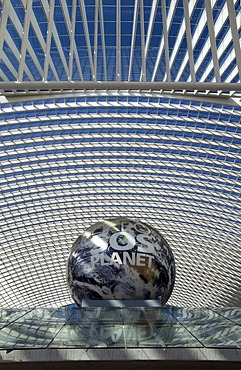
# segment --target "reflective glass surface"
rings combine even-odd
[[[240,321],[241,313],[241,308],[188,308],[166,307],[162,308],[156,307],[137,307],[113,308],[109,307],[79,308],[72,307],[59,309],[36,309],[28,310],[0,309],[1,320],[0,337],[0,349],[60,348],[141,348],[145,347],[162,348],[182,347],[189,348],[241,348],[241,325]]]
[[[16,320],[22,316],[27,314],[30,310],[11,309],[0,309],[0,329],[1,329],[10,323],[14,322]]]

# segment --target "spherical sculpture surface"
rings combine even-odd
[[[173,289],[175,278],[175,264],[173,254],[169,246],[166,241],[160,233],[152,227],[144,223],[124,218],[117,218],[96,223],[90,227],[77,239],[72,248],[68,260],[67,275],[68,285],[72,296],[76,303],[80,305],[82,300],[110,299],[123,300],[135,300],[160,299],[162,306],[166,303]]]

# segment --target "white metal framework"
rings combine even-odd
[[[0,0],[0,93],[1,221],[0,279],[1,283],[0,306],[61,306],[71,302],[65,283],[65,269],[69,248],[82,231],[92,223],[105,218],[124,216],[145,221],[160,230],[169,242],[176,258],[177,280],[170,304],[195,306],[206,305],[241,305],[240,241],[241,211],[240,189],[241,139],[240,119],[241,115],[241,4],[238,0],[5,0]]]

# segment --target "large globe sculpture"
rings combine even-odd
[[[124,218],[117,218],[98,222],[90,227],[77,239],[72,248],[68,259],[67,268],[67,276],[68,286],[75,302],[80,306],[82,300],[102,300],[100,299],[131,300],[160,299],[160,303],[164,305],[170,296],[173,289],[175,278],[175,264],[173,254],[168,244],[161,234],[152,227],[144,223]]]

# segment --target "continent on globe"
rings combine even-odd
[[[75,302],[80,306],[82,300],[110,299],[121,300],[135,300],[160,299],[160,303],[163,305],[167,302],[173,290],[175,279],[175,266],[174,257],[170,247],[166,241],[160,233],[152,227],[144,223],[124,218],[117,218],[98,222],[90,227],[77,239],[72,248],[68,259],[67,268],[67,280],[69,289]]]

